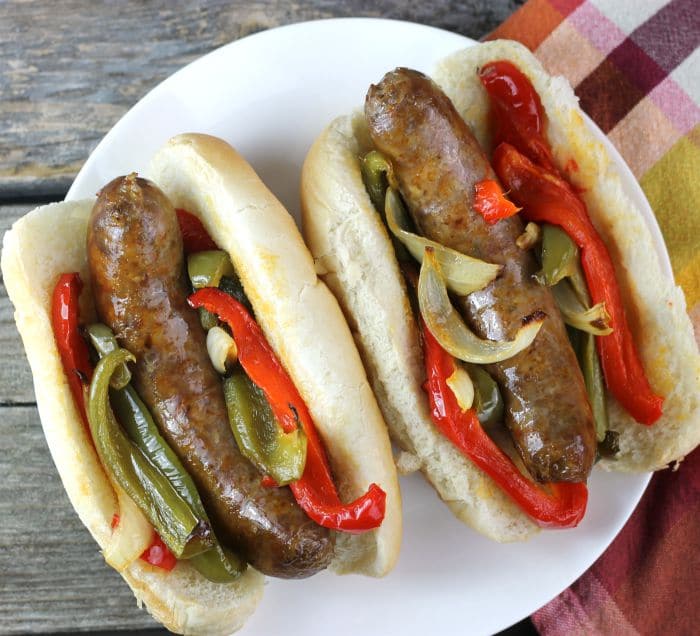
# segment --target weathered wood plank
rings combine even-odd
[[[15,0],[0,3],[0,199],[64,194],[83,162],[118,118],[150,89],[180,67],[215,48],[240,37],[278,25],[320,18],[359,16],[383,17],[421,22],[478,38],[490,31],[518,7],[524,0],[436,0],[424,3],[404,3],[396,0],[291,2],[259,0],[242,4],[224,0],[199,3],[172,1],[94,3],[84,0],[61,1],[60,8],[49,0]]]
[[[145,611],[139,609],[128,587],[117,573],[106,565],[97,551],[97,545],[79,520],[66,496],[45,442],[36,407],[0,407],[0,498],[0,633],[11,634],[93,629],[130,629],[155,627],[155,623]]]
[[[0,405],[15,404],[25,404],[34,402],[34,396],[31,373],[17,329],[13,318],[14,310],[8,298],[4,283],[0,274]],[[0,206],[0,238],[9,229],[13,222],[36,206],[29,204],[22,205]]]

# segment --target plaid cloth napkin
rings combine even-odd
[[[655,213],[666,242],[677,282],[684,290],[697,338],[700,342],[700,2],[691,0],[530,0],[487,38],[518,39],[534,52],[550,73],[563,75],[573,84],[581,105],[617,147],[639,181]],[[700,634],[700,448],[686,458],[678,470],[657,473],[628,523],[603,556],[572,586],[532,616],[533,623],[543,635]]]

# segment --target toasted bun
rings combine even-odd
[[[458,518],[489,537],[501,541],[525,539],[538,529],[489,479],[438,433],[430,420],[426,395],[420,388],[424,378],[418,332],[387,231],[379,219],[363,185],[358,158],[372,148],[362,112],[333,121],[312,146],[302,172],[302,209],[304,234],[327,284],[336,295],[350,323],[393,439],[407,452],[417,456],[415,462]],[[607,152],[587,127],[569,84],[562,78],[550,78],[527,48],[513,42],[501,41],[477,45],[456,53],[439,64],[434,76],[487,150],[491,148],[487,122],[488,98],[478,79],[477,69],[490,60],[509,59],[530,78],[541,99],[549,121],[548,134],[560,170],[577,164],[578,170],[567,175],[581,188],[592,219],[610,249],[644,365],[654,390],[665,396],[664,415],[652,428],[635,423],[610,396],[611,427],[621,433],[619,457],[598,463],[607,470],[644,471],[657,469],[679,460],[700,443],[700,361],[682,291],[663,275],[647,223],[622,190],[619,176]]]
[[[150,175],[177,205],[198,215],[218,245],[229,252],[262,327],[307,404],[328,452],[343,501],[348,501],[363,493],[372,482],[379,484],[387,494],[386,516],[380,529],[360,535],[337,534],[334,570],[383,576],[397,561],[401,537],[401,506],[399,488],[386,429],[345,321],[334,298],[316,277],[311,258],[291,217],[247,164],[230,146],[215,138],[199,135],[183,135],[172,140],[155,156]],[[54,204],[38,208],[16,222],[3,239],[2,271],[8,294],[15,307],[15,318],[32,369],[37,403],[48,446],[74,509],[102,549],[111,538],[111,520],[118,507],[116,497],[73,401],[51,330],[51,293],[60,273],[78,271],[87,288],[81,297],[81,315],[86,321],[96,318],[91,298],[85,244],[88,220],[94,200]],[[250,567],[238,581],[227,585],[209,582],[184,561],[168,573],[138,560],[121,573],[141,604],[171,631],[192,634],[229,634],[240,628],[262,598],[264,577]]]
[[[80,518],[102,549],[110,541],[112,516],[118,511],[116,497],[74,403],[53,337],[50,308],[53,288],[60,273],[79,271],[84,282],[89,283],[85,244],[88,220],[94,200],[53,204],[35,209],[14,224],[4,237],[2,255],[2,275],[10,298],[15,308],[15,318],[32,371],[37,405],[48,446],[69,498]],[[179,562],[170,574],[138,559],[121,573],[133,591],[139,603],[143,603],[151,614],[171,631],[192,634],[228,634],[238,629],[252,613],[262,597],[264,577],[250,567],[237,582],[223,585],[210,582],[185,562]],[[88,287],[81,297],[81,314],[86,319],[95,318]]]
[[[149,175],[163,190],[176,207],[186,209],[200,218],[217,245],[228,252],[255,311],[256,318],[306,403],[325,445],[342,501],[349,501],[363,494],[371,483],[378,483],[387,494],[385,519],[377,530],[357,535],[338,533],[336,537],[336,556],[332,568],[339,573],[356,572],[381,577],[392,568],[397,560],[401,537],[401,505],[398,481],[385,426],[348,327],[335,298],[317,277],[313,261],[291,216],[261,181],[250,165],[222,140],[205,135],[187,134],[174,137],[152,160]]]

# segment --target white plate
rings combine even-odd
[[[89,158],[68,193],[68,199],[91,197],[100,187],[118,174],[145,169],[150,155],[173,134],[189,131],[207,132],[227,139],[249,160],[267,184],[298,219],[299,199],[298,182],[303,159],[314,138],[332,118],[362,104],[368,85],[396,65],[410,66],[429,73],[439,58],[475,42],[455,34],[416,24],[370,19],[341,19],[298,24],[262,32],[218,49],[177,72],[150,92],[113,127]],[[243,630],[247,634],[326,634],[330,629],[335,635],[376,634],[487,634],[496,632],[531,614],[569,585],[595,561],[623,526],[645,489],[649,475],[606,474],[595,470],[590,482],[590,504],[584,521],[575,530],[543,532],[527,544],[501,545],[488,541],[458,522],[419,476],[403,478],[405,534],[398,568],[382,580],[321,574],[305,581],[269,580],[262,604]],[[613,146],[608,145],[628,191],[646,215],[666,271],[671,276],[670,265],[657,224],[638,185]]]

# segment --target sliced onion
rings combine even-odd
[[[223,374],[227,373],[227,368],[236,363],[238,352],[236,344],[233,338],[221,327],[215,326],[210,329],[207,333],[206,342],[208,353],[212,364],[218,373]]]
[[[574,290],[567,280],[563,280],[551,288],[555,299],[566,324],[585,332],[600,336],[609,335],[613,330],[610,324],[610,317],[603,303],[599,303],[588,309],[581,303]]]
[[[532,222],[528,222],[523,232],[516,240],[516,246],[520,249],[525,251],[534,247],[541,238],[541,231],[539,226]]]
[[[392,233],[408,250],[418,262],[422,262],[426,246],[433,248],[449,289],[456,294],[465,295],[484,288],[497,277],[502,268],[500,265],[488,263],[468,256],[430,240],[412,233],[406,229],[409,225],[406,211],[397,191],[391,188],[387,188],[385,203],[385,209],[387,224]]]
[[[472,407],[475,395],[474,386],[472,381],[467,371],[457,364],[453,373],[446,381],[447,384],[453,392],[461,410],[466,411]]]
[[[542,325],[545,315],[539,312],[525,320],[526,324],[517,331],[514,341],[494,341],[481,339],[468,328],[450,302],[445,282],[440,273],[439,264],[431,248],[427,247],[418,282],[418,296],[420,312],[430,331],[444,349],[455,357],[464,361],[477,364],[488,364],[502,361],[512,357],[527,348],[533,341]]]
[[[119,520],[103,552],[103,556],[108,564],[119,572],[123,571],[143,553],[152,543],[154,530],[145,516],[133,501],[116,483],[111,482],[117,495],[119,507]]]

